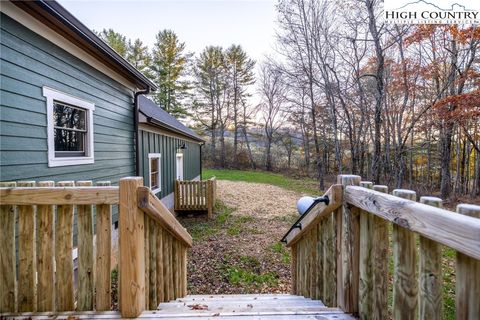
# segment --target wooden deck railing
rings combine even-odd
[[[186,295],[186,251],[192,244],[192,238],[168,210],[143,184],[143,178],[121,178],[119,187],[109,186],[109,182],[98,182],[94,188],[91,181],[74,181],[59,182],[55,188],[53,182],[34,182],[2,183],[0,191],[0,243],[2,243],[0,265],[0,316],[18,313],[24,313],[74,311],[105,311],[111,308],[111,222],[112,206],[119,204],[119,306],[123,317],[136,317],[144,310],[157,308],[158,303]],[[73,239],[75,213],[77,217],[77,280],[74,282]],[[94,211],[96,219],[96,236],[93,227]]]
[[[175,211],[194,211],[199,210],[208,212],[208,218],[212,218],[216,199],[216,179],[214,177],[208,180],[201,180],[197,181],[193,180],[175,180],[175,188],[174,197],[175,195],[174,207]]]
[[[362,182],[359,176],[343,175],[338,177],[338,185],[332,186],[327,193],[331,199],[329,205],[320,203],[302,218],[298,227],[290,230],[284,238],[292,252],[293,293],[323,300],[327,306],[340,306],[345,312],[356,314],[361,318],[388,319],[388,223],[394,224],[392,234],[394,270],[393,297],[393,319],[442,319],[442,293],[441,246],[447,246],[457,251],[456,268],[456,319],[477,319],[480,315],[480,237],[480,207],[471,205],[458,205],[457,213],[441,209],[441,199],[430,197],[420,197],[420,203],[416,202],[416,195],[414,191],[397,189],[389,195],[387,186],[375,186],[368,182]],[[337,191],[343,188],[343,194]],[[417,245],[416,234],[419,238]]]

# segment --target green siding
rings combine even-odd
[[[135,171],[133,113],[133,92],[124,86],[3,14],[1,16],[0,79],[1,83],[0,94],[0,181],[38,180],[111,180],[115,185],[121,177],[134,175]],[[91,164],[48,168],[46,102],[42,94],[42,86],[47,86],[94,103],[94,137],[95,163]]]
[[[139,137],[139,146],[141,151],[140,158],[140,172],[144,178],[145,185],[149,186],[149,176],[148,153],[161,153],[161,191],[156,195],[161,199],[174,191],[174,183],[176,171],[176,158],[177,149],[185,142],[187,149],[183,150],[184,172],[184,179],[189,180],[193,179],[200,175],[200,148],[200,144],[184,140],[180,138],[176,138],[148,131],[141,130]]]

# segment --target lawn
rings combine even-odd
[[[281,174],[261,171],[244,171],[238,170],[216,169],[204,169],[202,173],[203,179],[208,179],[214,176],[219,180],[242,181],[247,182],[268,184],[280,187],[286,189],[302,193],[315,195],[320,193],[318,190],[318,182],[315,180],[310,178],[294,179]]]

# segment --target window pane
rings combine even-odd
[[[158,158],[151,158],[151,172],[158,172]]]
[[[84,152],[84,145],[85,133],[83,132],[74,131],[59,129],[55,129],[54,132],[55,151],[69,151]]]
[[[151,181],[151,189],[157,189],[158,187],[158,173],[151,173],[150,177]]]
[[[84,110],[68,106],[54,102],[54,126],[58,127],[81,130],[85,130],[86,126],[86,111]]]

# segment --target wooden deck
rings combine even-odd
[[[191,295],[168,302],[160,304],[157,311],[143,311],[139,318],[146,319],[174,319],[178,320],[189,319],[205,319],[209,318],[230,319],[278,319],[282,320],[293,319],[349,320],[354,318],[344,313],[339,308],[328,308],[320,301],[287,294],[247,294],[243,295]],[[11,319],[92,319],[121,319],[120,312],[93,312],[86,312],[42,313],[25,313],[14,315],[3,314],[0,318]]]

